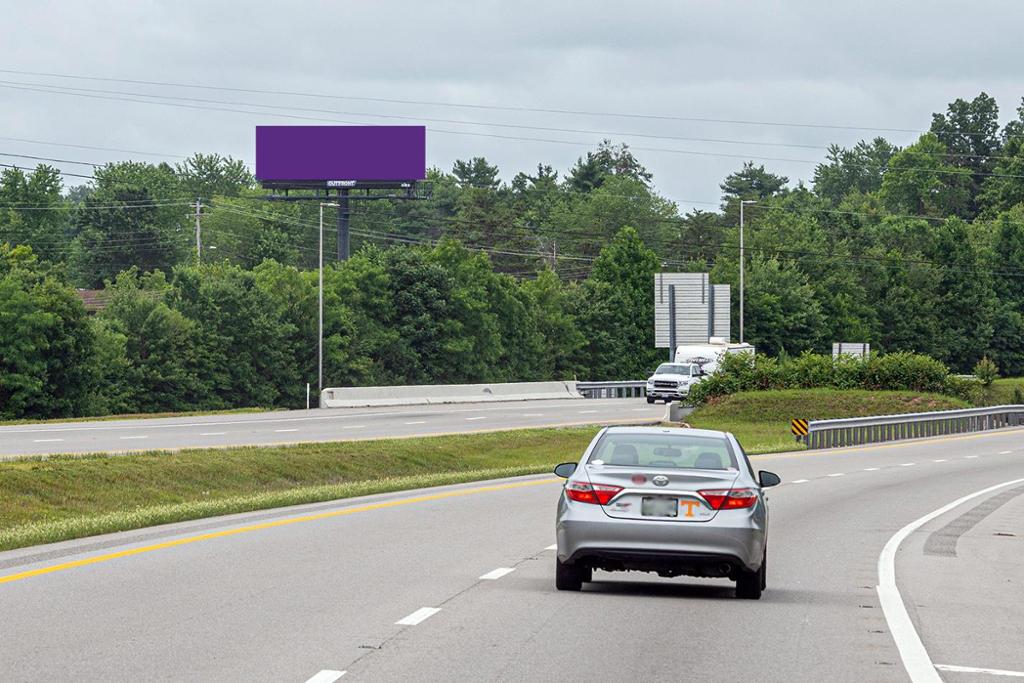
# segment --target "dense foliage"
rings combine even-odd
[[[768,356],[828,351],[833,341],[869,341],[875,350],[925,353],[957,372],[969,372],[986,356],[1006,375],[1024,375],[1024,106],[1002,127],[995,101],[983,93],[934,115],[930,130],[903,150],[880,137],[847,149],[831,146],[808,188],[750,162],[723,180],[720,209],[685,213],[656,192],[652,175],[626,146],[605,142],[562,175],[546,164],[502,182],[498,168],[478,157],[428,172],[433,192],[428,200],[354,202],[352,225],[354,259],[333,263],[334,217],[327,224],[325,379],[327,385],[522,380],[555,378],[618,379],[644,376],[665,352],[653,349],[652,275],[659,270],[711,271],[713,282],[738,284],[738,207],[742,199],[758,202],[746,207],[746,337]],[[318,202],[267,202],[244,163],[214,155],[196,155],[175,166],[132,161],[106,165],[85,185],[64,190],[60,173],[49,166],[0,173],[0,306],[0,417],[32,417],[249,405],[302,406],[307,382],[316,383]],[[104,311],[87,316],[73,288],[103,288]],[[194,228],[197,198],[201,200],[202,250],[197,254]]]
[[[981,383],[976,380],[964,379],[951,374],[941,362],[924,355],[902,352],[872,356],[865,360],[845,355],[834,358],[830,355],[806,352],[796,357],[772,357],[761,354],[732,354],[725,357],[718,370],[691,389],[690,398],[695,404],[702,404],[718,397],[749,391],[820,388],[884,391],[912,391],[920,393],[941,393],[967,400],[977,400]]]

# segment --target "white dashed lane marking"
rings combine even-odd
[[[554,544],[547,547],[546,546],[546,550],[557,550],[557,544]]]
[[[343,426],[342,429],[359,429],[367,427],[364,425],[346,425],[348,426]]]
[[[346,671],[326,670],[322,670],[307,680],[306,683],[333,683],[346,674]]]
[[[881,468],[877,467],[873,467],[869,468],[865,468],[864,471],[877,471]]]
[[[123,440],[140,439],[145,439],[149,437],[146,435],[139,435],[137,436],[123,436],[119,438]]]
[[[1010,450],[1005,450],[998,453],[1001,455],[1011,454],[1014,451]]]
[[[208,432],[206,433],[201,433],[200,436],[215,436],[224,435],[227,433],[225,432]]]
[[[473,417],[469,417],[465,418],[466,421],[470,421],[486,419],[487,416],[475,416]]]
[[[299,430],[297,429],[278,429],[273,431],[277,432],[275,433],[297,432]]]
[[[542,417],[545,415],[541,413],[527,413],[522,415],[525,417]]]
[[[398,625],[409,625],[407,626],[418,625],[428,618],[439,612],[441,608],[424,607],[419,609],[395,623]]]
[[[584,410],[582,411],[578,411],[579,414],[589,414],[596,413],[599,411],[595,410]]]
[[[933,462],[938,463],[945,462],[948,460],[946,459],[934,459]]]
[[[967,455],[969,456],[964,456],[966,460],[967,459],[974,459],[978,457],[977,455]]]
[[[514,571],[514,568],[505,567],[501,567],[484,574],[479,577],[480,580],[496,580]]]
[[[794,480],[790,483],[797,484],[801,484],[806,483],[810,480],[806,479],[797,479],[799,480]]]
[[[910,462],[912,463],[903,463],[899,465],[902,467],[906,467],[913,466],[917,463]]]
[[[833,473],[826,476],[831,477],[837,477],[844,476],[845,473]]]
[[[32,441],[35,443],[40,443],[57,442],[61,442],[64,440],[62,439],[56,438],[54,439],[36,439]]]
[[[413,425],[426,424],[426,421],[409,421],[411,422],[406,422],[403,424],[408,425]]]

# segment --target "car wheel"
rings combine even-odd
[[[648,396],[647,399],[647,403],[650,404],[654,404],[655,402],[655,398]]]
[[[736,597],[743,599],[759,600],[766,585],[766,564],[763,560],[760,570],[754,571],[741,570],[736,585]]]
[[[585,568],[578,565],[572,565],[564,564],[556,559],[556,569],[555,582],[557,590],[570,591],[580,591],[584,580],[584,572]]]

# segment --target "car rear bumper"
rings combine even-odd
[[[690,522],[620,519],[610,517],[597,505],[566,502],[563,495],[556,528],[559,560],[565,563],[584,563],[592,566],[650,571],[677,568],[696,568],[702,571],[679,571],[699,575],[725,575],[721,573],[707,573],[702,569],[710,566],[721,568],[724,562],[734,569],[757,570],[764,557],[766,527],[763,512],[756,510],[739,510],[721,511],[709,522]]]

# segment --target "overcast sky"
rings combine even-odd
[[[103,2],[5,2],[0,23],[0,69],[318,94],[339,99],[233,92],[0,73],[0,163],[35,164],[12,153],[97,163],[128,158],[175,161],[194,152],[217,152],[254,162],[254,125],[262,123],[424,123],[428,128],[428,163],[450,171],[454,159],[480,155],[499,165],[506,180],[543,162],[564,170],[603,137],[630,144],[654,174],[657,189],[686,208],[713,208],[722,178],[750,158],[796,181],[809,180],[828,143],[848,145],[878,134],[905,145],[918,134],[867,129],[927,130],[932,114],[957,97],[972,98],[982,90],[997,98],[1005,122],[1024,97],[1020,27],[1024,25],[1024,2],[1005,0],[832,3],[819,0],[779,2],[602,2],[529,1],[228,3],[213,0]],[[256,114],[99,99],[114,97],[141,99],[140,94],[208,100],[191,106],[254,110],[245,103],[281,107]],[[343,99],[378,98],[469,105],[586,111],[592,114],[564,114]],[[760,125],[607,116],[611,113],[753,121]],[[109,91],[86,97],[10,88],[76,88]],[[72,144],[156,153],[152,156],[40,143]],[[863,130],[766,125],[762,122],[859,127]],[[89,167],[60,163],[64,170],[88,174]],[[275,116],[273,112],[318,119],[313,121]],[[730,140],[736,143],[684,140],[679,138]]]

